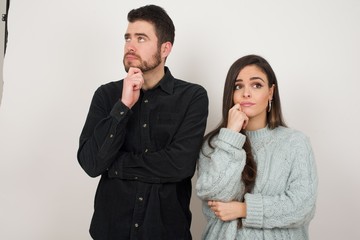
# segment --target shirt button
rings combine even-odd
[[[112,134],[111,133],[109,137],[112,138],[113,138],[114,135]]]
[[[146,150],[143,152],[147,153],[148,151],[148,149],[144,149]]]
[[[144,103],[148,103],[148,102],[147,98],[145,101],[144,99]]]
[[[116,174],[114,175],[118,175],[118,172],[117,171],[113,172]]]
[[[139,177],[134,177],[135,180],[139,179],[137,178]]]
[[[143,124],[143,127],[146,128],[147,126],[147,124]]]
[[[122,111],[121,110],[120,115],[123,115],[125,113]]]
[[[141,197],[137,198],[140,200],[138,201],[143,201],[143,198]]]
[[[135,223],[135,227],[138,228],[139,226],[139,224]]]

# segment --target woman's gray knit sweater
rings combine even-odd
[[[254,191],[250,194],[245,194],[245,201],[247,205],[247,217],[242,219],[243,228],[237,229],[237,220],[225,222],[217,218],[207,205],[207,200],[215,200],[224,201],[241,200],[244,193],[244,187],[240,179],[246,160],[243,146],[246,136],[225,128],[221,129],[218,135],[213,139],[212,144],[216,149],[210,148],[207,143],[204,144],[200,155],[198,167],[198,179],[196,185],[197,196],[203,200],[203,212],[208,222],[202,237],[207,240],[259,240],[307,240],[309,222],[314,216],[317,192],[317,176],[315,162],[312,149],[308,138],[300,132],[289,128],[279,127],[272,130],[265,128],[259,130],[246,132],[252,145],[252,152],[257,164],[257,176]]]

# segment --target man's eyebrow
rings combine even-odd
[[[142,36],[148,38],[149,38],[148,35],[147,35],[144,33],[136,33],[133,35],[138,36]],[[125,33],[124,36],[125,38],[130,37],[131,34],[129,33]]]

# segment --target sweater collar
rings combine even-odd
[[[265,127],[257,130],[251,131],[246,131],[246,135],[252,140],[258,141],[262,139],[268,139],[266,138],[270,137],[271,133],[272,130],[267,126]]]

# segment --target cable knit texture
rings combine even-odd
[[[246,155],[243,147],[246,136],[225,128],[221,129],[219,133],[213,140],[214,149],[210,148],[207,143],[204,144],[200,155],[198,167],[198,179],[196,185],[197,196],[203,201],[203,212],[208,222],[201,239],[212,240],[307,240],[309,222],[314,216],[317,192],[317,176],[315,162],[310,142],[304,134],[293,129],[282,127],[278,127],[272,130],[266,128],[246,133],[250,140],[254,157],[257,164],[258,173],[253,193],[244,195],[247,206],[247,217],[242,219],[243,228],[237,229],[237,220],[224,222],[217,218],[207,205],[208,200],[230,201],[235,200],[241,200],[244,193],[244,186],[240,179],[246,160]]]

